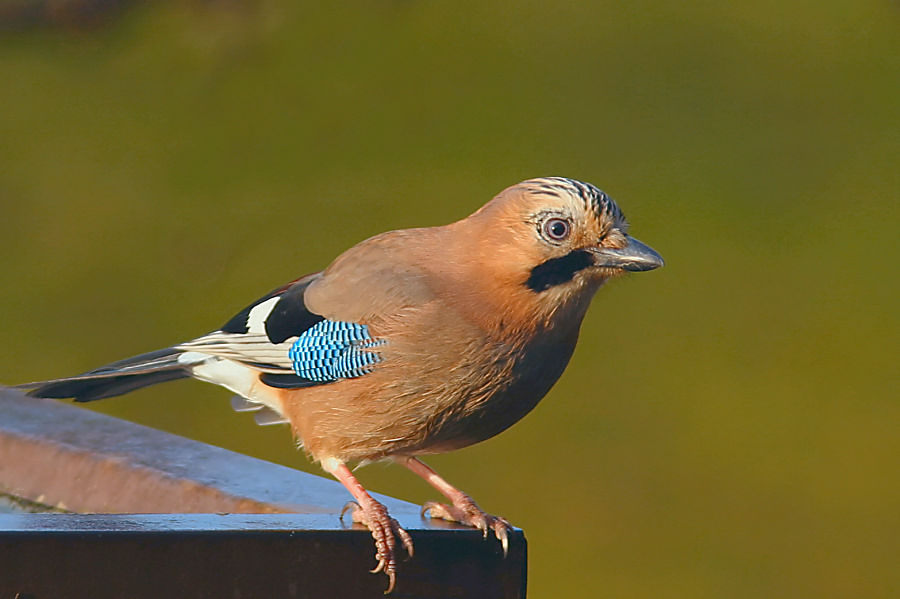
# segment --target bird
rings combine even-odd
[[[76,376],[20,385],[32,396],[87,402],[120,395],[149,385],[190,377],[219,385],[233,392],[232,408],[255,412],[258,424],[288,423],[308,456],[345,486],[354,499],[341,512],[369,529],[374,540],[376,568],[388,576],[386,594],[395,588],[400,545],[411,558],[414,548],[410,536],[356,478],[348,465],[393,460],[424,479],[447,498],[447,503],[426,502],[421,514],[474,527],[500,541],[505,555],[512,527],[506,519],[485,513],[471,497],[439,476],[421,457],[451,451],[489,439],[513,425],[534,408],[562,375],[575,348],[581,325],[594,295],[607,281],[629,272],[650,271],[665,264],[660,254],[628,234],[628,224],[618,204],[594,185],[561,176],[525,180],[502,191],[470,216],[448,225],[397,230],[375,235],[346,250],[322,271],[300,277],[253,302],[216,330],[189,341],[113,363]]]

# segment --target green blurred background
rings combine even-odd
[[[429,460],[443,475],[525,530],[530,542],[530,597],[704,598],[900,596],[900,439],[898,290],[900,154],[900,3],[887,1],[745,2],[307,1],[109,3],[114,12],[24,10],[41,4],[0,0],[6,30],[0,37],[0,381],[13,383],[65,375],[203,334],[270,288],[322,267],[349,245],[383,230],[446,223],[466,215],[508,185],[534,176],[565,175],[595,183],[617,199],[631,220],[633,234],[662,252],[668,266],[612,284],[598,296],[567,374],[535,411],[508,432],[484,444]],[[313,472],[284,427],[261,428],[228,408],[229,392],[187,380],[86,407]],[[426,485],[398,467],[373,465],[358,472],[369,488],[416,502],[436,498]]]

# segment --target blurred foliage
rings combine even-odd
[[[900,154],[900,4],[883,0],[801,2],[581,2],[389,0],[333,2],[261,0],[256,2],[112,3],[116,11],[88,27],[50,20],[7,30],[0,42],[0,296],[0,380],[11,383],[71,374],[213,330],[245,304],[291,278],[319,269],[349,245],[385,229],[446,223],[468,214],[501,189],[527,177],[559,174],[594,182],[620,201],[632,223],[632,233],[664,254],[667,267],[611,284],[597,299],[567,374],[533,414],[495,440],[429,461],[486,507],[524,528],[530,541],[531,597],[882,597],[900,594],[900,439],[898,294]],[[184,381],[87,407],[311,471],[284,427],[261,428],[227,408],[228,393],[208,385]],[[370,488],[416,502],[434,497],[424,484],[397,468],[374,465],[359,472]]]

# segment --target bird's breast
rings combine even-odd
[[[404,449],[397,447],[398,453],[434,453],[452,450],[485,440],[501,432],[522,418],[540,401],[562,374],[573,352],[577,338],[577,327],[567,331],[521,331],[514,333],[487,330],[464,320],[451,320],[432,324],[426,343],[414,336],[400,335],[394,337],[385,349],[383,377],[394,384],[393,394],[384,400],[395,404],[398,413],[414,424],[416,429],[407,436],[408,444]]]
[[[318,458],[335,457],[344,460],[373,460],[396,455],[412,455],[443,452],[470,445],[498,434],[526,415],[557,381],[573,353],[578,326],[543,330],[490,329],[441,307],[431,306],[392,320],[371,323],[370,330],[387,343],[377,348],[381,359],[368,375],[286,393],[284,400],[286,412],[308,451]]]

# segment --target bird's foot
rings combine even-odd
[[[479,529],[483,532],[485,539],[491,530],[501,543],[505,557],[508,551],[509,536],[512,531],[512,525],[504,518],[491,515],[485,512],[467,495],[460,493],[461,496],[455,499],[452,506],[433,501],[426,502],[422,507],[421,512],[423,518],[428,512],[431,518],[441,519],[456,522]]]
[[[389,584],[385,594],[391,593],[395,585],[396,578],[397,556],[396,542],[397,536],[410,557],[413,555],[413,546],[411,538],[407,531],[400,526],[397,520],[391,517],[384,505],[370,498],[371,502],[358,503],[354,501],[348,502],[344,507],[341,514],[341,519],[349,511],[354,522],[365,525],[371,532],[375,542],[377,566],[371,571],[374,573],[383,572],[389,577]]]

